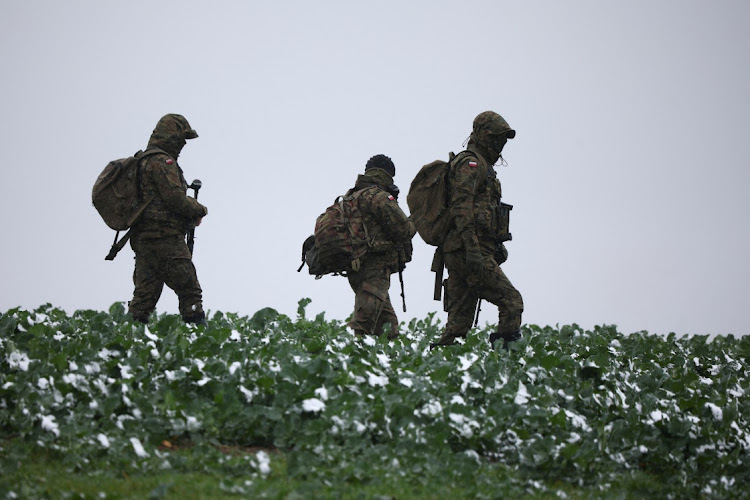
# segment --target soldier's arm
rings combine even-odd
[[[378,190],[372,199],[373,210],[379,223],[391,241],[397,242],[406,242],[410,241],[416,232],[416,228],[414,224],[406,215],[400,207],[394,197],[387,192]]]
[[[160,197],[171,212],[189,219],[197,219],[207,214],[207,209],[193,198],[188,196],[185,192],[176,162],[167,156],[157,155],[149,160],[147,171]]]
[[[475,228],[474,201],[476,190],[484,173],[480,163],[473,156],[467,156],[455,165],[452,175],[452,191],[450,212],[457,231],[463,240],[466,247],[479,246]]]

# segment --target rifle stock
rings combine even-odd
[[[131,230],[127,230],[129,231],[118,241],[119,232],[116,233],[115,239],[111,248],[109,252],[105,258],[105,260],[112,261],[123,247],[125,246],[131,235]]]
[[[431,270],[436,273],[435,278],[433,299],[437,301],[440,301],[442,297],[443,277],[444,267],[444,257],[441,248],[438,247],[435,251],[432,263]]]
[[[129,229],[127,233],[118,242],[119,230],[116,234],[113,245],[104,260],[112,261],[123,247],[125,246],[131,235],[131,230]],[[147,207],[154,199],[156,195],[151,195],[133,216],[128,223],[128,227],[131,227],[138,219]]]

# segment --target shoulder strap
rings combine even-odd
[[[160,154],[170,155],[159,148],[152,148],[145,151],[140,150],[133,155],[138,161],[136,175],[137,188],[139,192],[139,197],[142,196],[141,190],[142,186],[142,178],[141,169],[143,160],[149,156]],[[154,194],[144,201],[144,202],[140,208],[129,221],[128,226],[132,226],[137,220],[149,204],[154,200],[156,195]]]
[[[373,185],[372,186],[368,186],[358,189],[353,189],[348,192],[344,196],[350,199],[352,199],[357,198],[363,194],[367,191],[373,189],[378,189],[383,190],[377,186]]]
[[[459,161],[458,159],[470,153],[467,149],[458,153],[457,155],[452,152],[449,153],[449,161],[447,162],[447,166],[444,173],[444,183],[445,187],[444,194],[444,206],[449,207],[452,194],[451,184],[450,180],[450,176],[453,166]]]
[[[134,156],[138,158],[144,158],[151,155],[158,154],[164,154],[171,157],[167,152],[161,149],[157,148],[149,148],[144,151],[138,151]]]

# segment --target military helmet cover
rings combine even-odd
[[[484,131],[500,135],[505,135],[506,138],[513,139],[516,135],[516,131],[510,127],[506,120],[502,116],[495,112],[491,111],[485,111],[476,116],[473,123],[473,129],[474,133],[478,134]]]
[[[197,133],[183,116],[178,114],[167,114],[160,119],[154,130],[154,135],[165,137],[176,136],[186,139],[193,139],[198,137]]]

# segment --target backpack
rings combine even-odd
[[[298,269],[298,273],[307,263],[310,274],[319,278],[326,274],[341,275],[345,276],[349,273],[358,271],[361,264],[361,259],[367,252],[369,245],[368,232],[358,205],[358,198],[365,191],[373,188],[366,188],[350,194],[337,197],[332,205],[327,208],[316,220],[314,234],[308,237],[303,244],[302,255],[302,263]]]
[[[433,246],[440,246],[449,229],[451,218],[449,214],[450,206],[450,182],[449,178],[450,168],[457,155],[450,153],[448,162],[441,160],[436,160],[422,167],[411,183],[407,197],[407,202],[410,212],[410,218],[415,225],[419,234],[426,243]]]
[[[133,156],[112,161],[107,164],[96,180],[92,190],[92,203],[106,224],[112,229],[119,231],[127,229],[134,223],[153,198],[143,202],[140,190],[140,162],[148,156],[163,152],[155,149],[144,152],[139,151]]]

